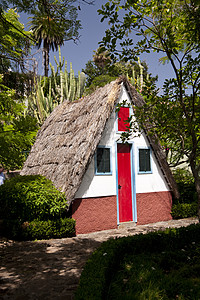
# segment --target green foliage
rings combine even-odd
[[[198,213],[198,207],[197,202],[194,202],[190,203],[181,203],[173,204],[171,214],[173,218],[174,219],[178,219],[192,217],[196,217]]]
[[[98,87],[102,87],[114,80],[117,78],[115,77],[113,77],[109,75],[101,75],[97,77],[93,80],[91,85],[87,88],[86,89],[84,93],[84,95],[88,95],[94,92]]]
[[[199,43],[200,39],[200,22],[199,18],[200,12],[200,7],[199,2],[198,0],[194,0],[193,2],[192,0],[192,5],[190,5],[190,2],[185,2],[185,13],[186,21],[187,31],[190,36],[191,40],[197,43]]]
[[[139,57],[136,62],[132,61],[127,62],[123,61],[117,62],[111,61],[103,67],[98,60],[98,63],[94,57],[93,61],[89,60],[83,70],[87,77],[86,86],[89,91],[93,91],[95,87],[99,86],[98,84],[99,78],[105,78],[105,82],[108,79],[106,83],[110,82],[109,78],[117,78],[121,75],[127,76],[131,83],[135,86],[141,91],[145,81],[151,81],[151,84],[157,80],[157,77],[152,78],[148,72],[148,68],[144,60],[141,64]]]
[[[19,12],[24,12],[28,14],[31,18],[31,22],[32,35],[36,43],[39,48],[43,45],[44,68],[46,77],[48,76],[49,62],[49,52],[51,48],[54,51],[55,48],[57,50],[58,45],[62,45],[66,41],[71,40],[75,42],[79,39],[79,31],[82,27],[80,21],[78,18],[78,8],[80,8],[80,4],[81,2],[89,4],[93,4],[93,1],[88,1],[82,0],[78,2],[77,0],[38,0],[31,1],[11,0],[1,0],[1,5],[5,10],[9,7],[13,7],[17,8]]]
[[[14,9],[10,9],[6,12],[0,8],[0,36],[1,40],[0,51],[0,72],[6,76],[0,75],[0,163],[6,170],[20,169],[25,161],[24,151],[28,151],[33,143],[38,129],[35,119],[24,113],[25,107],[24,95],[29,92],[31,74],[28,75],[20,74],[19,70],[24,71],[25,67],[25,60],[29,52],[31,44],[30,39],[30,32],[24,30],[24,25],[19,22],[19,16]],[[8,71],[11,67],[19,72]]]
[[[180,197],[177,201],[176,199],[174,199],[174,203],[176,203],[178,201],[178,203],[191,203],[196,202],[197,204],[197,193],[195,187],[194,179],[190,171],[186,169],[177,169],[173,171],[173,175],[175,179],[179,189]]]
[[[31,92],[33,88],[34,81],[34,77],[32,73],[21,73],[12,71],[6,72],[8,71],[5,71],[1,74],[5,74],[3,76],[3,84],[9,88],[15,90],[15,99],[20,99],[23,101],[25,95],[28,96]]]
[[[76,8],[68,3],[68,7],[62,6],[63,14],[61,19],[53,10],[50,17],[48,10],[47,12],[44,6],[41,10],[35,11],[29,23],[31,25],[30,28],[35,39],[37,47],[41,48],[43,42],[44,71],[44,75],[48,78],[49,62],[49,54],[50,50],[58,50],[58,46],[63,45],[65,40],[76,40],[78,37],[78,32],[81,27],[80,23],[77,19],[78,16]],[[68,19],[64,22],[63,17],[66,13],[68,10]],[[59,5],[59,1],[57,1],[57,5]]]
[[[175,179],[178,186],[180,197],[179,199],[173,199],[173,204],[171,214],[174,219],[186,218],[191,217],[196,217],[198,212],[198,206],[197,193],[195,188],[194,179],[191,173],[188,169],[176,169],[173,171],[173,175]]]
[[[75,235],[75,221],[65,217],[66,213],[67,205],[64,192],[63,194],[54,187],[51,181],[40,175],[30,175],[26,176],[17,176],[9,180],[6,180],[4,184],[0,186],[0,219],[3,219],[4,235],[10,238],[21,240],[30,240],[55,238],[70,237]]]
[[[30,49],[30,32],[24,30],[24,25],[19,22],[19,16],[14,9],[10,9],[6,12],[1,9],[0,12],[0,37],[1,41],[0,48],[0,52],[1,62],[0,60],[1,67],[5,72],[4,63],[9,67],[10,63],[15,66],[16,64],[21,67],[22,71],[24,68],[24,57],[26,57]]]
[[[120,266],[113,276],[111,283],[109,287],[108,299],[136,299],[140,300],[145,299],[151,300],[174,299],[198,299],[200,295],[200,289],[199,285],[200,281],[199,274],[200,264],[200,260],[195,257],[199,252],[199,240],[197,245],[187,245],[183,248],[176,249],[176,251],[169,249],[160,253],[155,252],[133,255],[129,254],[122,259]]]
[[[33,221],[34,219],[43,220],[56,219],[61,217],[66,211],[67,205],[64,193],[62,193],[55,188],[50,180],[48,180],[44,177],[39,175],[32,175],[28,176],[17,176],[9,180],[6,180],[4,184],[0,186],[0,218],[8,220],[16,220],[20,222],[20,224],[27,221]]]
[[[191,292],[190,289],[194,290],[192,295],[199,294],[199,284],[194,284],[199,281],[199,273],[194,271],[199,269],[200,261],[196,259],[199,257],[200,241],[200,224],[192,225],[186,228],[174,229],[169,229],[164,232],[155,233],[151,233],[144,235],[140,234],[135,236],[115,239],[103,243],[92,255],[87,262],[81,276],[79,286],[76,292],[75,300],[87,299],[89,300],[112,299],[175,299],[176,295],[183,293],[185,297]],[[167,286],[167,298],[160,298]],[[185,277],[185,271],[191,268],[192,271]],[[180,284],[184,279],[184,284]],[[190,284],[185,284],[187,280]],[[172,286],[173,282],[177,283]],[[190,299],[196,299],[195,297]]]
[[[173,175],[177,183],[190,184],[194,183],[194,179],[191,173],[188,169],[182,168],[178,168],[174,170],[173,171]]]
[[[24,156],[23,151],[29,150],[34,141],[38,128],[37,129],[36,119],[28,115],[24,115],[24,111],[25,107],[24,103],[18,100],[15,100],[15,91],[2,84],[3,78],[0,74],[0,91],[1,89],[0,98],[0,164],[4,166],[8,170],[16,169],[21,168],[25,160]]]
[[[69,20],[69,15],[72,19],[72,16],[77,14],[78,8],[81,9],[79,8],[81,7],[76,5],[77,0],[46,0],[45,2],[42,0],[25,0],[27,1],[21,0],[1,0],[1,3],[4,9],[7,9],[12,6],[17,7],[18,11],[20,12],[24,12],[30,15],[34,15],[36,11],[37,12],[40,11],[45,12],[49,17],[56,18],[56,19],[61,21],[62,19],[65,24],[66,28],[71,25],[75,25],[70,23]],[[93,4],[93,1],[89,1],[81,0],[77,2],[80,6],[81,2],[84,4],[86,3],[90,5]],[[70,32],[70,27],[69,30]]]
[[[63,58],[62,60],[61,56],[60,47],[59,50],[59,61],[55,60],[57,67],[56,72],[54,67],[50,63],[52,73],[49,78],[44,77],[37,80],[35,89],[29,97],[28,100],[28,112],[32,115],[37,119],[39,125],[42,125],[45,120],[50,113],[54,110],[54,108],[65,100],[73,101],[80,98],[83,94],[85,86],[85,75],[82,71],[78,73],[78,78],[74,77],[74,72],[72,68],[72,64],[70,62],[70,71],[68,74],[67,67],[67,61]],[[62,71],[63,66],[65,67],[64,72]]]
[[[151,51],[163,53],[163,57],[159,60],[164,63],[169,61],[175,76],[165,81],[163,88],[163,95],[159,95],[157,90],[153,90],[147,83],[147,89],[143,89],[142,93],[146,101],[145,105],[135,111],[136,118],[142,130],[148,127],[148,134],[154,136],[160,140],[163,147],[169,149],[168,156],[168,160],[172,166],[176,166],[184,162],[190,166],[193,175],[199,203],[200,203],[200,133],[199,129],[200,121],[200,114],[199,110],[200,102],[200,59],[199,36],[199,20],[195,18],[199,14],[200,6],[199,1],[193,1],[192,6],[190,1],[157,0],[149,1],[148,0],[124,1],[108,1],[99,11],[102,17],[102,21],[108,18],[110,26],[105,35],[100,45],[103,50],[106,48],[110,53],[112,60],[117,56],[121,59],[129,60],[143,52],[149,53]],[[136,44],[132,37],[132,32],[136,32],[139,37]],[[198,215],[200,219],[200,209]]]
[[[4,232],[5,236],[19,240],[29,240],[57,238],[71,237],[75,235],[75,221],[74,219],[66,218],[58,218],[60,219],[42,221],[36,219],[30,222],[24,222],[22,225],[20,221],[12,220],[4,220],[3,226],[5,231]]]
[[[133,2],[129,1],[125,2],[119,0],[117,1],[109,1],[98,10],[99,13],[102,17],[101,21],[108,19],[110,27],[106,32],[105,36],[100,44],[103,49],[106,48],[111,54],[111,58],[113,58],[117,55],[121,58],[132,59],[141,52],[145,52],[149,53],[151,49],[155,52],[163,52],[163,47],[169,51],[166,54],[169,60],[172,55],[177,55],[178,51],[182,51],[186,47],[194,42],[190,38],[190,33],[188,32],[187,21],[186,23],[188,9],[190,6],[187,0],[183,5],[183,1],[163,0],[155,0],[151,1],[145,0],[141,1],[137,0]],[[139,37],[135,43],[133,32]]]

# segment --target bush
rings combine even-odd
[[[18,240],[31,240],[42,239],[59,238],[70,237],[75,236],[75,220],[73,219],[65,218],[61,218],[57,220],[48,220],[46,221],[34,220],[30,222],[24,222],[22,225],[19,221],[13,220],[8,220],[4,221],[3,225],[5,229],[5,233],[8,237],[17,239]]]
[[[183,169],[176,169],[175,171],[174,169],[173,175],[175,179],[178,186],[179,191],[180,195],[180,199],[178,199],[178,203],[188,203],[197,202],[197,193],[195,188],[194,179],[192,175],[189,170]],[[174,199],[174,203],[177,203],[177,200]]]
[[[15,239],[25,240],[46,239],[53,238],[70,237],[75,235],[75,221],[65,217],[67,205],[65,195],[56,189],[53,185],[51,181],[40,175],[30,175],[26,176],[17,176],[9,180],[6,180],[4,184],[0,186],[0,219],[4,219],[3,226],[5,236]]]
[[[27,176],[17,176],[9,180],[6,180],[4,184],[0,186],[0,219],[13,220],[18,220],[21,224],[26,221],[32,221],[36,219],[41,220],[51,220],[60,218],[64,213],[66,211],[67,205],[64,192],[62,193],[56,189],[53,185],[51,181],[40,175],[29,175]]]
[[[171,214],[173,218],[174,219],[184,218],[193,217],[197,216],[198,211],[198,207],[197,202],[192,202],[194,203],[183,203],[173,204]]]
[[[167,251],[177,251],[177,249],[183,249],[187,245],[199,243],[200,231],[200,224],[188,226],[187,228],[169,229],[163,232],[136,235],[131,237],[127,237],[109,240],[103,243],[92,255],[87,262],[82,273],[77,291],[76,290],[75,300],[95,300],[108,299],[108,294],[111,281],[123,260],[128,255],[135,255],[144,253],[148,259],[151,255],[151,253],[159,253]]]
[[[192,175],[189,170],[185,169],[176,169],[173,173],[175,179],[177,183],[180,195],[180,199],[175,199],[173,200],[173,204],[171,214],[174,219],[193,217],[197,216],[198,209],[197,198],[197,193],[195,188],[194,179]]]

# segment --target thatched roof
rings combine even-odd
[[[82,179],[100,140],[107,121],[110,116],[119,97],[121,92],[121,84],[124,83],[134,105],[142,105],[144,100],[130,84],[125,77],[121,77],[101,88],[99,88],[92,94],[73,102],[65,101],[57,107],[46,120],[39,131],[36,140],[24,165],[21,175],[36,174],[40,174],[45,176],[52,181],[57,188],[64,192],[69,203],[73,200],[76,193],[81,183]],[[170,170],[168,166],[163,153],[158,144],[150,141],[153,149],[157,157],[169,185],[176,196],[177,194],[177,188]]]

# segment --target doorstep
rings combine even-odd
[[[128,222],[125,222],[118,224],[118,229],[130,229],[136,226],[137,223],[132,221]]]

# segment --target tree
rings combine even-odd
[[[25,156],[23,152],[29,150],[34,141],[36,135],[37,129],[36,120],[28,115],[24,115],[25,106],[22,102],[15,99],[15,91],[5,86],[2,82],[3,80],[2,75],[0,75],[0,164],[4,166],[8,170],[17,169],[21,167],[25,159]]]
[[[119,77],[120,75],[124,75],[129,77],[133,79],[133,81],[139,81],[138,77],[141,75],[141,67],[142,69],[143,77],[153,82],[157,81],[157,77],[152,78],[151,74],[148,74],[148,67],[145,61],[140,63],[139,57],[137,60],[139,60],[136,62],[132,60],[127,62],[125,61],[116,61],[111,59],[108,51],[102,51],[100,47],[96,50],[98,51],[94,51],[93,60],[89,60],[86,64],[85,69],[81,70],[87,75],[87,82],[86,86],[88,87],[93,86],[92,91],[98,82],[102,80],[106,83],[111,81],[115,78]],[[105,80],[107,77],[108,81]]]
[[[74,6],[77,2],[77,9],[81,10],[81,4],[84,4],[93,5],[95,1],[88,0],[62,0],[58,1],[54,0],[25,0],[27,1],[21,0],[1,0],[1,4],[4,9],[8,9],[9,7],[10,6],[17,7],[19,11],[20,12],[24,12],[30,14],[34,14],[35,11],[39,11],[40,10],[45,9],[45,11],[49,13],[54,12],[60,15],[60,17],[64,20],[66,16],[62,14],[62,9],[65,7],[74,3]]]
[[[24,30],[24,25],[19,22],[19,16],[14,9],[10,9],[6,12],[0,9],[0,37],[1,41],[0,48],[0,71],[4,73],[7,72],[10,67],[19,69],[24,70],[25,67],[24,62],[24,58],[28,55],[30,48],[31,44],[29,39],[30,37],[30,32]]]
[[[0,9],[0,36],[1,40],[0,49],[0,74],[3,74],[3,84],[8,87],[16,90],[15,98],[22,98],[29,93],[32,88],[33,82],[33,72],[27,72],[27,64],[31,43],[29,40],[30,36],[30,32],[24,30],[24,25],[19,22],[19,16],[14,9],[10,9],[6,12]]]
[[[17,7],[20,12],[25,12],[32,15],[32,19],[29,23],[33,32],[33,37],[35,38],[37,47],[40,48],[43,42],[44,71],[45,76],[48,77],[49,61],[49,51],[52,49],[54,52],[54,47],[57,51],[59,45],[63,45],[65,41],[72,40],[75,42],[78,40],[79,36],[78,32],[81,27],[80,21],[77,20],[78,16],[78,9],[80,9],[80,3],[93,4],[94,1],[90,1],[82,0],[81,2],[76,0],[38,0],[32,1],[14,0],[10,0],[6,1],[2,0],[2,4],[4,8],[8,7],[8,4],[12,5],[15,7]]]
[[[186,21],[186,23],[187,29],[193,41],[199,43],[200,39],[200,21],[199,17],[200,13],[200,8],[199,1],[197,0],[191,0],[189,3],[185,2]]]
[[[106,3],[99,12],[102,16],[102,21],[108,17],[111,27],[107,30],[105,36],[100,44],[110,51],[113,57],[117,55],[121,58],[129,59],[142,52],[146,52],[155,51],[164,55],[161,60],[163,63],[168,62],[170,63],[174,72],[174,77],[164,82],[164,94],[160,96],[149,86],[144,91],[145,105],[135,112],[138,116],[141,129],[144,129],[143,124],[147,126],[150,124],[151,134],[158,137],[162,144],[171,150],[171,161],[177,165],[185,160],[190,167],[193,175],[198,196],[198,201],[199,205],[198,214],[200,219],[200,111],[200,67],[199,28],[200,6],[199,1],[187,0],[183,1],[179,0],[154,0],[150,1],[146,0],[120,1],[117,0]],[[134,44],[135,35],[133,36],[134,31],[139,37]],[[116,49],[119,44],[120,48]]]
[[[35,38],[37,47],[40,48],[43,41],[43,47],[44,69],[44,75],[48,78],[49,62],[49,51],[52,49],[54,52],[54,48],[57,52],[59,46],[64,44],[64,41],[70,40],[74,40],[78,39],[78,30],[81,28],[80,21],[77,20],[77,12],[76,8],[72,6],[67,6],[69,7],[65,7],[64,12],[62,12],[66,14],[68,9],[68,18],[64,23],[59,17],[54,14],[49,15],[44,8],[39,13],[37,10],[29,23],[34,37]]]

